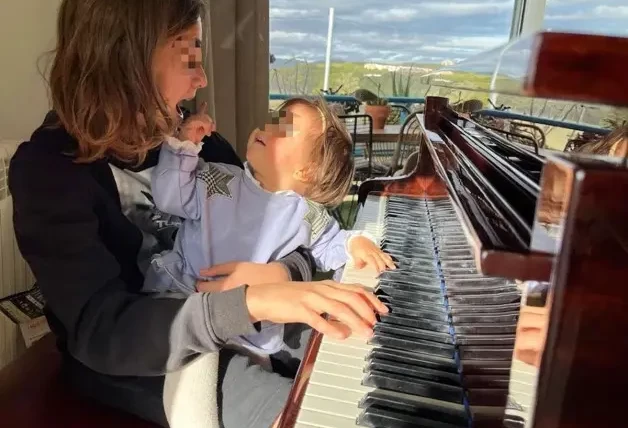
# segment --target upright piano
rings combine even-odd
[[[451,109],[446,98],[427,97],[417,165],[408,176],[366,181],[360,189],[360,211],[354,228],[370,231],[397,260],[399,269],[376,276],[374,272],[346,267],[342,281],[358,282],[373,289],[390,308],[390,314],[380,317],[369,340],[353,337],[341,341],[313,333],[279,426],[304,428],[387,427],[627,427],[628,423],[622,404],[628,403],[628,370],[624,368],[628,350],[628,170],[624,159],[557,153],[541,154],[509,140]],[[466,66],[482,68],[493,62],[490,90],[528,96],[628,107],[628,39],[577,34],[539,33],[495,51],[496,58],[485,57]]]

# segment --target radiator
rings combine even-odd
[[[12,217],[12,201],[8,187],[8,172],[9,162],[18,144],[14,142],[0,141],[0,298],[8,296],[29,289],[34,283],[34,278],[28,267],[21,256],[14,235]],[[25,349],[18,327],[0,312],[0,368],[4,366],[18,356]]]

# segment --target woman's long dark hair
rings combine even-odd
[[[170,38],[187,30],[205,16],[204,0],[63,0],[58,13],[57,42],[49,78],[52,103],[62,126],[78,140],[77,161],[89,162],[107,155],[125,162],[141,162],[149,150],[159,145],[165,136],[173,133],[179,119],[169,113],[165,102],[156,85],[153,70],[153,59],[156,48]]]

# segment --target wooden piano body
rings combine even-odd
[[[554,154],[542,158],[504,140],[491,131],[451,110],[445,98],[427,97],[424,120],[424,131],[417,168],[409,176],[367,181],[360,189],[359,201],[364,204],[369,198],[394,195],[431,201],[450,200],[473,252],[478,271],[487,276],[516,279],[522,291],[521,306],[513,349],[508,398],[498,415],[470,412],[469,426],[544,427],[626,427],[622,404],[627,402],[628,372],[624,369],[628,346],[625,334],[628,329],[628,174],[627,160]],[[521,43],[530,48],[517,92],[528,96],[628,106],[628,39],[582,35],[541,33]],[[321,371],[336,364],[343,370],[343,360],[335,362],[329,354],[330,341],[314,333],[280,424],[281,427],[314,426],[324,427],[357,426],[348,415],[363,413],[365,407],[344,413],[353,397],[336,404],[333,397],[324,397]],[[344,280],[365,279],[373,287],[379,280],[367,272],[359,275],[348,266]],[[429,418],[425,425],[407,422],[380,426],[460,426]],[[347,396],[360,397],[361,386],[353,386],[347,373]],[[324,363],[317,363],[321,347],[325,348]],[[374,222],[361,222],[380,232]],[[359,348],[363,345],[352,341],[350,345]]]

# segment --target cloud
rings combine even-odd
[[[328,7],[335,7],[335,19],[333,57],[338,60],[369,62],[424,62],[467,58],[502,44],[509,37],[514,0],[316,0],[270,0],[271,10],[271,52],[278,57],[290,58],[296,57],[314,61],[324,61],[327,30]],[[627,0],[547,0],[545,26],[559,31],[575,31],[625,35],[627,30]]]
[[[503,44],[508,41],[508,36],[505,35],[501,36],[480,36],[458,37],[451,37],[446,39],[439,43],[442,46],[457,48],[467,48],[479,50],[487,50]]]
[[[397,8],[387,10],[375,9],[368,9],[363,12],[362,17],[371,21],[380,22],[408,22],[416,19],[418,13],[417,9]]]
[[[506,11],[512,11],[513,7],[512,2],[508,1],[502,1],[498,2],[494,1],[486,1],[482,2],[474,2],[470,3],[464,2],[435,2],[421,3],[420,9],[429,13],[432,15],[449,16],[488,15],[499,13]]]
[[[583,12],[573,12],[575,13],[555,14],[550,14],[546,15],[546,21],[569,21],[589,19],[590,18],[590,14]]]
[[[326,42],[326,37],[321,35],[301,32],[270,31],[270,38],[271,42],[290,43],[299,43],[304,41],[313,42]]]
[[[609,6],[601,5],[603,6],[598,6],[593,9],[594,13],[598,16],[604,18],[614,19],[621,18],[628,18],[628,6]]]
[[[271,19],[292,19],[305,18],[320,15],[321,11],[317,10],[307,9],[290,9],[274,8],[270,8],[269,15]]]

